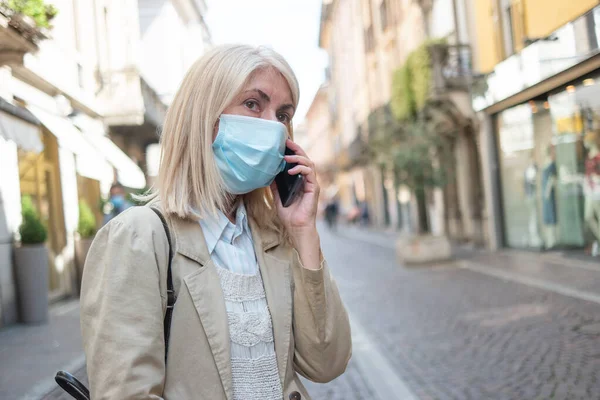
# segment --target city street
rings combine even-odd
[[[396,263],[391,235],[341,228],[337,235],[321,229],[321,237],[325,252],[350,313],[353,325],[354,345],[353,359],[346,373],[335,381],[324,385],[306,383],[314,399],[475,399],[600,399],[600,304],[600,267],[587,263],[561,265],[553,258],[533,254],[503,253],[496,255],[472,253],[467,262],[454,262],[431,267],[402,267]],[[68,399],[57,390],[44,399]],[[506,275],[499,276],[494,266],[499,266]]]
[[[521,267],[523,271],[503,279],[460,267],[455,263],[435,267],[406,269],[396,264],[390,242],[380,239],[381,247],[371,237],[363,237],[372,243],[323,234],[323,243],[346,303],[355,320],[368,335],[371,343],[385,355],[395,374],[409,389],[412,394],[394,398],[449,399],[600,399],[600,304],[558,294],[565,287],[553,284],[558,273],[562,273],[561,281],[573,288],[573,297],[584,292],[577,287],[600,292],[600,266],[587,265],[579,267],[530,261]],[[495,256],[493,261],[505,271],[510,270],[513,259],[508,256]],[[513,280],[528,273],[536,275],[537,288]],[[339,397],[335,394],[316,398],[370,398],[345,392]],[[475,257],[469,263],[476,264],[490,256]],[[341,391],[350,385],[340,383]]]
[[[135,364],[164,335],[158,302],[178,291],[172,325],[165,396],[215,397],[235,387],[234,400],[279,396],[278,375],[287,361],[304,362],[293,350],[309,346],[308,375],[324,378],[341,374],[349,349],[348,325],[341,306],[329,279],[304,270],[305,282],[290,301],[288,271],[267,267],[272,248],[267,227],[282,224],[305,266],[317,268],[319,252],[312,217],[317,215],[321,246],[350,318],[353,354],[344,374],[327,384],[304,382],[314,400],[600,400],[600,0],[267,0],[259,3],[240,0],[0,0],[0,400],[70,400],[54,380],[62,369],[89,385],[83,344],[100,343],[88,353],[90,365],[106,364],[116,374],[135,374],[118,366]],[[149,201],[159,201],[163,216],[178,215],[182,227],[173,233],[178,254],[167,281],[162,269],[159,294],[154,271],[139,274],[137,268],[166,258],[156,232],[140,214],[122,212]],[[333,325],[338,324],[338,335],[324,345],[311,342]],[[251,252],[262,243],[270,250],[259,270]],[[196,213],[200,210],[207,249],[198,249],[198,231]],[[248,239],[240,204],[254,224],[255,243]],[[209,259],[226,270],[196,267]],[[294,303],[292,340],[289,346],[290,302]],[[203,212],[221,210],[214,222]],[[231,383],[223,379],[224,368],[231,368]],[[97,388],[106,388],[90,368]],[[79,326],[83,309],[85,342]]]

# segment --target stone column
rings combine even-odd
[[[492,117],[482,112],[477,114],[480,120],[480,131],[481,155],[480,165],[483,185],[485,210],[483,216],[487,229],[487,247],[491,250],[498,250],[502,244],[502,230],[500,198],[501,194],[500,189],[498,152],[496,144],[496,135]]]

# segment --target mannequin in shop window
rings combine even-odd
[[[586,135],[584,143],[587,150],[587,158],[585,164],[585,173],[584,188],[585,206],[584,219],[593,236],[593,241],[591,247],[591,253],[594,257],[600,255],[599,242],[600,244],[600,149],[600,132],[594,132]]]
[[[537,177],[538,169],[534,160],[534,154],[532,150],[530,164],[526,169],[524,175],[524,184],[525,198],[529,217],[528,230],[529,234],[528,245],[532,247],[539,247],[541,240],[538,229],[537,193]]]
[[[544,229],[544,236],[545,246],[548,250],[556,245],[557,229],[556,202],[556,195],[555,195],[557,180],[557,169],[555,159],[555,150],[554,145],[550,145],[547,147],[546,158],[546,162],[542,172],[542,210]]]

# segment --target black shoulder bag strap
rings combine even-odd
[[[173,286],[171,268],[173,253],[170,232],[166,220],[160,211],[156,208],[150,207],[160,219],[163,224],[169,247],[169,256],[167,274],[167,292],[168,296],[167,307],[164,319],[164,332],[165,354],[165,366],[167,359],[169,336],[173,309],[176,299]],[[68,393],[74,398],[78,400],[90,400],[90,393],[86,386],[82,384],[79,380],[69,373],[65,371],[59,371],[55,377],[55,381]]]
[[[171,268],[172,264],[173,254],[172,245],[169,227],[163,214],[157,209],[153,207],[150,207],[160,219],[163,225],[169,246],[169,254],[167,274],[167,306],[164,321],[164,332],[165,354],[165,363],[166,365],[168,351],[169,339],[171,322],[173,310],[176,298],[173,285]]]

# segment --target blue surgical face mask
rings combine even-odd
[[[125,199],[123,195],[113,195],[110,199],[110,201],[115,208],[119,209],[124,205],[125,201]]]
[[[285,165],[284,157],[287,128],[282,123],[257,118],[223,114],[220,118],[218,134],[212,146],[217,166],[227,189],[232,194],[245,194],[259,188],[269,186],[273,181],[276,175],[284,169]]]

